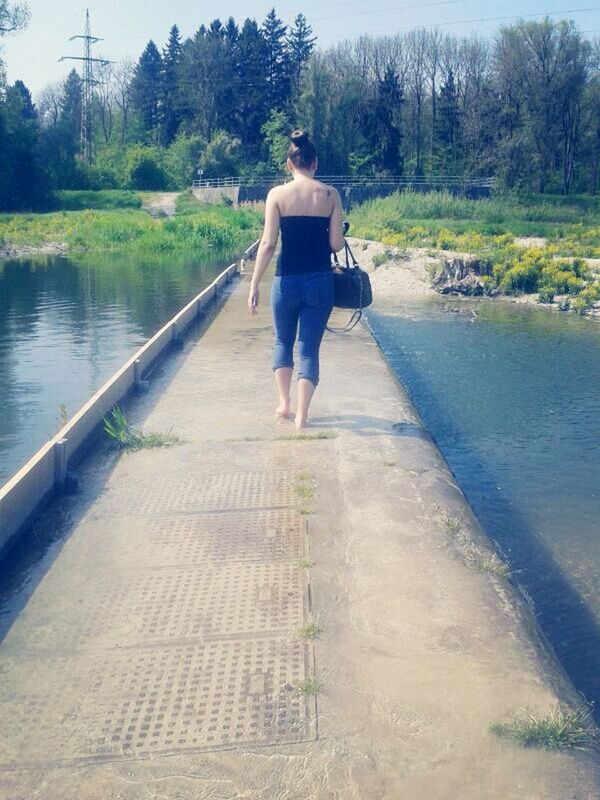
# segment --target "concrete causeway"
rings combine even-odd
[[[150,387],[128,410],[133,423],[150,430],[175,432],[183,441],[172,448],[117,455],[103,448],[82,467],[80,493],[61,502],[58,513],[66,528],[13,600],[0,650],[0,799],[11,800],[508,800],[598,800],[600,775],[594,756],[524,750],[489,733],[489,724],[525,707],[544,713],[560,697],[575,701],[575,693],[539,641],[532,620],[506,580],[473,569],[470,553],[485,554],[487,546],[448,470],[366,329],[326,338],[322,353],[322,380],[312,410],[311,438],[295,439],[292,422],[275,422],[270,356],[272,333],[265,285],[259,314],[251,320],[246,311],[246,281],[238,281],[211,325],[163,365]],[[56,510],[39,520],[38,530],[56,523]],[[448,520],[460,520],[461,536],[450,535]]]

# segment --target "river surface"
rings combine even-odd
[[[514,571],[513,578],[531,599],[541,627],[577,688],[600,712],[600,322],[505,301],[448,301],[437,298],[409,304],[380,306],[368,315],[370,325],[391,365],[406,388],[428,430],[432,434],[481,523]]]
[[[226,254],[217,254],[209,260],[186,256],[95,255],[76,258],[59,257],[0,261],[0,486],[19,469],[38,448],[61,427],[61,404],[69,417],[149,338],[190,299],[212,281],[219,271],[231,261]]]

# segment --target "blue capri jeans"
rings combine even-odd
[[[334,293],[334,283],[333,272],[329,270],[320,272],[312,272],[274,277],[271,289],[271,302],[275,331],[275,342],[273,356],[273,370],[280,368],[294,368],[293,349],[297,335],[299,360],[298,379],[308,379],[316,386],[319,381],[319,349],[326,325],[333,307]]]

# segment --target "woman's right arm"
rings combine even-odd
[[[331,190],[334,194],[334,206],[330,217],[329,236],[329,242],[332,251],[337,252],[344,248],[344,238],[341,200],[338,191],[331,186]]]
[[[275,194],[276,189],[272,189],[267,196],[265,210],[265,223],[263,233],[257,253],[254,271],[249,289],[248,307],[251,314],[255,314],[259,299],[259,283],[273,255],[277,245],[280,223],[280,216]]]

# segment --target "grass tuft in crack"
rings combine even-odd
[[[315,493],[314,480],[310,472],[306,471],[299,472],[296,476],[295,492],[298,500],[297,510],[300,515],[308,515],[314,512],[313,504]]]
[[[299,559],[296,563],[299,568],[304,569],[311,569],[316,565],[316,561],[306,558],[302,558],[304,559]]]
[[[104,429],[106,433],[121,449],[132,450],[172,446],[180,441],[178,437],[170,433],[145,432],[130,425],[120,407],[116,406],[108,417],[104,417]]]
[[[440,516],[442,525],[446,532],[453,540],[458,550],[467,564],[476,571],[485,574],[489,574],[498,578],[507,579],[512,573],[509,566],[495,553],[490,553],[473,541],[467,531],[464,517],[454,516],[449,513],[445,513]]]
[[[322,692],[324,688],[322,682],[315,678],[310,677],[302,681],[295,681],[293,685],[297,691],[305,696],[314,696]]]
[[[336,438],[338,434],[333,431],[319,431],[314,433],[294,433],[281,435],[277,437],[277,440],[290,441],[307,441],[326,440]]]
[[[510,739],[524,747],[536,747],[554,751],[571,749],[580,750],[589,750],[596,744],[596,737],[591,723],[590,712],[586,709],[571,710],[565,711],[556,706],[546,714],[539,714],[529,711],[524,711],[515,715],[509,723],[496,722],[490,725],[490,731],[498,736]]]
[[[314,640],[319,638],[323,631],[323,629],[313,620],[304,625],[299,631],[300,635],[306,640]]]

